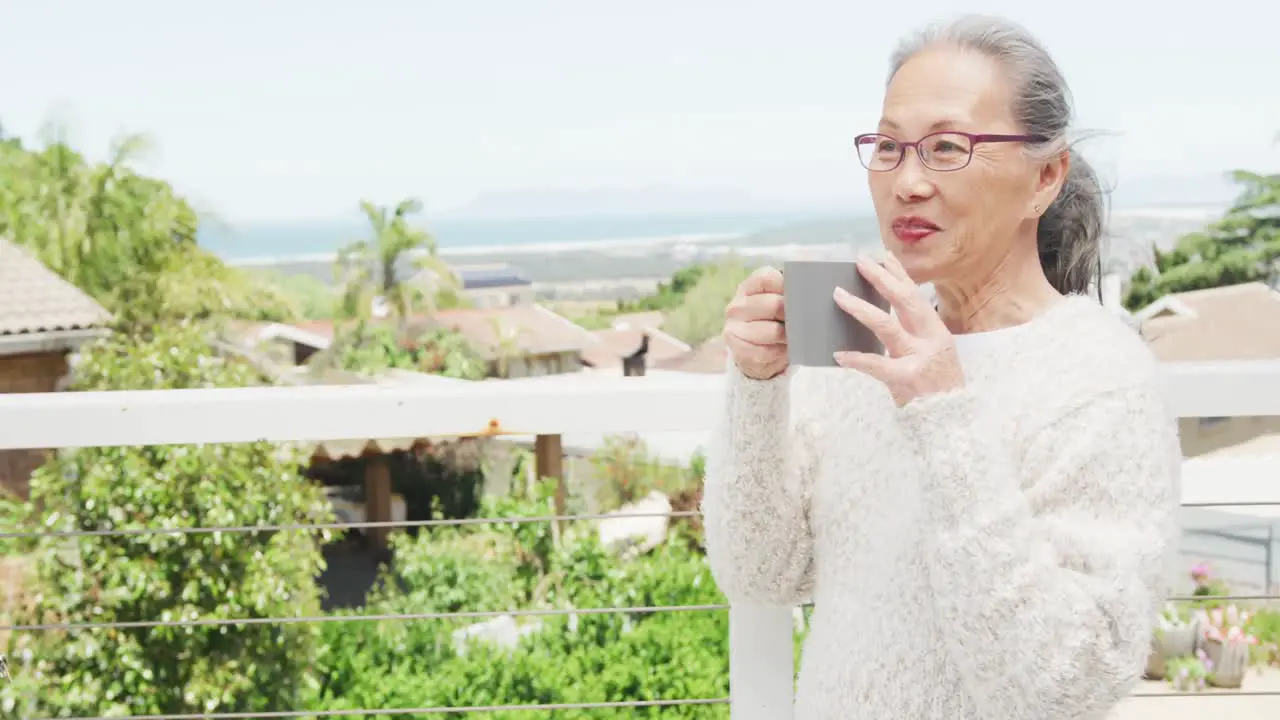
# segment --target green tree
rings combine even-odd
[[[342,309],[344,316],[361,320],[369,319],[375,298],[379,298],[386,304],[397,321],[402,324],[417,309],[435,309],[437,292],[451,290],[456,283],[451,271],[439,257],[435,240],[424,230],[411,224],[412,217],[421,211],[421,203],[415,199],[405,199],[392,208],[361,201],[361,209],[370,225],[371,237],[353,242],[339,251],[337,268],[343,286]],[[429,271],[437,277],[435,293],[401,279],[397,271],[409,257],[415,266]]]
[[[307,707],[317,686],[312,670],[322,650],[319,628],[310,623],[24,631],[11,635],[8,651],[14,682],[0,689],[0,711],[12,718],[260,711]],[[320,592],[314,580],[323,567],[316,532],[283,531],[116,535],[42,536],[31,549],[36,562],[28,587],[39,603],[18,613],[17,623],[100,623],[160,620],[308,616],[320,613]],[[20,527],[50,531],[126,531],[140,529],[305,524],[332,521],[324,495],[298,473],[298,458],[284,448],[265,443],[246,444],[82,449],[62,452],[32,477],[30,514]],[[250,386],[259,380],[248,367],[209,356],[205,331],[186,325],[153,328],[154,336],[139,340],[118,335],[87,348],[77,371],[77,390],[165,389]]]
[[[123,325],[135,327],[182,318],[238,317],[279,321],[289,316],[288,301],[273,288],[226,265],[196,244],[199,216],[166,182],[137,174],[130,165],[147,151],[148,143],[142,136],[128,136],[115,143],[106,162],[92,164],[65,142],[57,126],[50,127],[43,147],[28,149],[17,139],[0,143],[0,234],[34,250],[43,263],[111,309]]]
[[[1232,177],[1242,188],[1240,195],[1224,216],[1198,232],[1184,236],[1167,252],[1154,247],[1154,270],[1143,266],[1132,275],[1124,304],[1131,310],[1138,310],[1167,294],[1273,279],[1280,273],[1280,174],[1265,175],[1237,170]]]
[[[728,695],[728,615],[721,611],[662,613],[611,613],[519,619],[526,634],[514,648],[495,647],[481,637],[468,642],[463,653],[452,633],[476,622],[466,619],[419,622],[333,622],[323,628],[331,649],[325,659],[322,709],[614,702],[642,699],[719,698]],[[652,552],[632,561],[620,560],[600,544],[590,523],[568,523],[561,543],[554,543],[549,523],[536,522],[425,531],[415,537],[395,536],[396,564],[363,612],[448,612],[518,608],[588,608],[723,604],[703,557],[677,532]],[[679,720],[724,720],[728,707],[708,705],[571,711],[527,711],[485,714],[495,719],[560,718],[576,720],[652,718]],[[535,497],[525,500],[487,498],[481,514],[489,518],[549,515],[553,507],[551,483],[542,483]]]
[[[487,363],[469,344],[461,334],[445,329],[428,331],[411,342],[407,342],[404,333],[393,327],[383,324],[366,324],[344,330],[334,342],[332,351],[313,356],[315,362],[321,365],[335,365],[341,369],[359,373],[373,373],[388,369],[403,369],[469,380],[479,380],[487,376]]]
[[[330,320],[335,318],[338,309],[339,293],[332,285],[312,275],[301,273],[294,274],[286,273],[274,268],[244,268],[243,272],[256,280],[265,286],[276,288],[284,295],[294,317],[307,320]]]
[[[683,294],[680,304],[666,316],[663,326],[663,330],[691,345],[698,345],[719,334],[723,329],[724,308],[732,298],[738,286],[750,273],[752,269],[735,259],[706,268],[700,275],[696,283]]]
[[[696,263],[677,270],[672,277],[669,283],[659,283],[655,293],[635,301],[618,301],[619,312],[664,311],[680,306],[687,294],[710,272],[714,272],[718,265],[707,263]]]

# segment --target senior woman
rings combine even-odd
[[[798,684],[797,718],[1044,720],[1101,717],[1133,688],[1149,652],[1153,617],[1165,591],[1167,553],[1173,538],[1180,455],[1176,426],[1161,397],[1155,361],[1136,334],[1087,295],[1097,273],[1104,207],[1096,174],[1065,142],[1072,107],[1062,74],[1041,45],[1017,25],[990,18],[967,18],[912,37],[894,56],[878,130],[855,139],[869,181],[887,260],[858,262],[859,272],[891,302],[893,314],[839,291],[832,301],[881,337],[886,354],[841,353],[837,368],[790,371],[787,362],[781,273],[765,268],[745,280],[726,312],[725,338],[731,353],[725,418],[709,454],[704,506],[707,546],[715,578],[730,600],[816,604]],[[936,289],[936,307],[916,287],[928,281]]]

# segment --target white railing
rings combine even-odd
[[[443,386],[398,386],[308,387],[0,395],[0,449],[47,448],[264,441],[315,441],[378,437],[420,437],[511,433],[529,435],[646,431],[706,431],[721,407],[721,382],[711,379],[697,384],[654,376],[580,385],[501,382]],[[793,617],[791,608],[736,605],[730,608],[730,679],[733,720],[782,720],[790,718],[795,670],[793,662]],[[1167,388],[1174,413],[1181,417],[1226,417],[1280,415],[1280,361],[1167,365]],[[1199,506],[1280,503],[1280,485],[1267,497],[1197,497]],[[481,708],[389,708],[368,710],[361,714],[415,714],[485,709]],[[707,698],[638,703],[633,705],[716,703],[725,699]],[[627,607],[600,611],[631,611]]]

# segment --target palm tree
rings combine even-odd
[[[411,313],[419,309],[434,310],[436,294],[457,284],[453,274],[438,256],[436,242],[426,231],[409,223],[412,216],[422,211],[419,200],[410,198],[402,201],[392,208],[362,201],[360,206],[372,230],[370,237],[353,242],[339,251],[337,266],[343,288],[341,307],[345,316],[355,318],[363,324],[370,316],[375,302],[385,303],[402,328]],[[439,281],[427,291],[402,280],[395,272],[405,257],[412,257],[416,267],[430,271]]]

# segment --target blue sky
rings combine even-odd
[[[491,190],[651,186],[741,189],[769,203],[820,203],[866,195],[864,177],[850,149],[851,136],[875,126],[888,54],[898,35],[962,6],[938,0],[872,4],[843,0],[652,0],[630,3],[594,0],[431,0],[166,2],[141,0],[12,1],[4,3],[5,38],[0,48],[0,120],[9,132],[30,136],[51,116],[68,121],[75,143],[93,155],[103,155],[115,133],[145,131],[157,144],[147,168],[164,175],[205,209],[238,221],[345,215],[362,196],[388,203],[411,194],[442,211]],[[1276,2],[1233,0],[1181,6],[1078,0],[1068,3],[965,2],[965,10],[1002,13],[1027,25],[1051,48],[1074,86],[1082,127],[1112,133],[1085,146],[1110,177],[1123,181],[1166,175],[1208,175],[1234,166],[1275,170],[1280,163],[1280,92],[1275,92],[1275,28],[1280,12]]]

